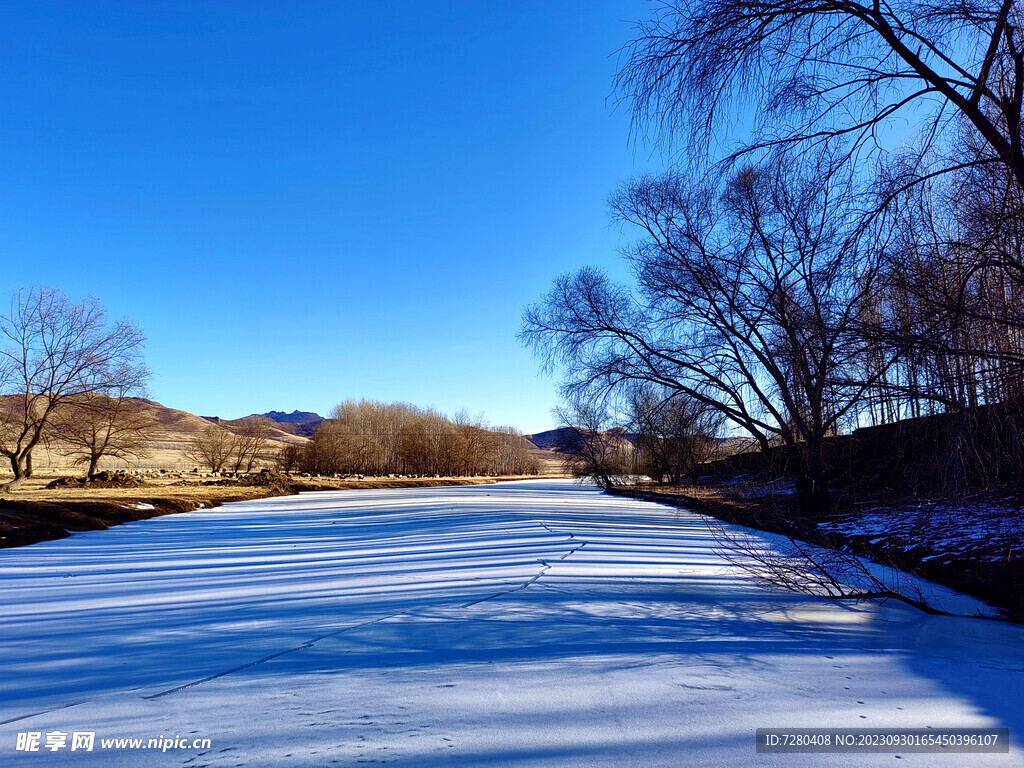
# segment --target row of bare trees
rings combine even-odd
[[[212,472],[248,473],[261,466],[276,461],[276,453],[272,450],[271,441],[276,429],[273,421],[263,416],[250,416],[235,422],[219,424],[211,423],[203,427],[191,440],[187,454],[188,458]]]
[[[611,200],[615,219],[639,237],[626,251],[636,286],[616,285],[592,267],[558,278],[550,292],[525,313],[522,337],[550,370],[561,370],[567,400],[592,406],[628,399],[638,384],[705,407],[749,435],[765,450],[780,445],[789,455],[800,497],[810,510],[831,508],[829,438],[847,429],[925,414],[1010,404],[1019,411],[1024,389],[1024,144],[1020,127],[1024,97],[1024,14],[1014,1],[935,4],[726,0],[666,2],[627,48],[617,84],[642,133],[669,148],[670,170],[626,183]],[[743,134],[735,129],[739,109],[746,109]],[[709,145],[734,147],[716,159]],[[681,137],[688,152],[672,150]]]
[[[352,400],[339,405],[297,456],[291,454],[282,458],[297,465],[302,471],[319,474],[411,475],[467,476],[480,475],[492,476],[536,474],[539,470],[537,460],[530,454],[528,442],[512,428],[488,428],[482,421],[461,413],[450,419],[435,411],[401,403],[386,404],[377,402]]]
[[[84,467],[88,477],[94,475],[103,459],[136,459],[146,456],[158,421],[144,396],[150,375],[142,360],[144,336],[127,321],[111,321],[101,303],[93,297],[74,304],[58,289],[38,287],[13,295],[9,312],[0,318],[0,454],[8,460],[14,477],[5,487],[13,490],[33,473],[33,452],[44,447],[63,454]],[[333,417],[306,446],[287,446],[272,456],[273,421],[256,415],[239,421],[207,425],[191,440],[188,457],[213,472],[250,472],[273,461],[314,473],[478,475],[518,475],[538,473],[538,464],[524,438],[512,428],[490,428],[463,413],[449,419],[436,412],[407,405],[349,401],[337,407]]]
[[[640,381],[705,404],[772,454],[787,454],[805,510],[818,513],[830,510],[834,435],[858,426],[884,424],[870,435],[915,437],[929,431],[959,456],[945,467],[983,475],[1003,455],[1024,480],[1024,167],[1024,5],[1015,0],[858,2],[851,0],[664,0],[623,51],[616,88],[633,111],[637,138],[661,145],[672,166],[667,173],[630,182],[613,199],[614,215],[640,238],[627,252],[637,284],[615,285],[594,268],[560,277],[545,298],[527,310],[521,335],[549,368],[563,371],[566,398],[591,405],[621,400]],[[849,554],[790,541],[790,547],[755,548],[724,539],[724,548],[767,582],[835,598],[894,597],[933,611],[911,588],[886,582]],[[890,423],[943,412],[912,427]]]

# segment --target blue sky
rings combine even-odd
[[[461,406],[528,431],[549,427],[556,391],[515,339],[524,305],[539,298],[557,274],[590,263],[614,265],[621,236],[608,222],[606,199],[616,186],[651,160],[630,143],[628,114],[610,100],[617,51],[646,10],[642,2],[219,2],[101,3],[6,2],[0,5],[0,222],[4,293],[32,284],[59,285],[72,297],[97,294],[113,315],[130,317],[146,331],[153,397],[172,407],[229,418],[271,409],[327,411],[347,397],[406,401],[451,412]]]

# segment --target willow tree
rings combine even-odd
[[[831,504],[826,439],[855,414],[873,378],[863,376],[864,341],[857,332],[861,312],[874,289],[870,268],[847,237],[854,223],[848,178],[823,158],[811,165],[789,163],[744,168],[718,186],[676,172],[635,180],[624,187],[612,202],[619,220],[633,226],[641,237],[627,253],[636,279],[636,289],[614,284],[599,270],[588,268],[560,278],[542,301],[526,310],[521,336],[549,366],[566,372],[562,391],[571,400],[591,395],[601,399],[643,381],[702,404],[748,432],[766,452],[774,444],[782,444],[791,457],[799,494],[809,509],[826,510]]]
[[[656,130],[660,139],[670,141],[686,136],[691,148],[703,152],[711,141],[734,129],[740,116],[751,131],[731,156],[781,149],[803,151],[821,144],[841,142],[852,158],[865,159],[895,142],[914,146],[916,162],[905,164],[896,191],[930,177],[965,167],[1001,164],[1024,190],[1024,147],[1020,125],[1024,100],[1024,13],[1014,0],[921,3],[913,0],[862,2],[835,0],[670,0],[650,19],[639,24],[637,37],[627,47],[617,83],[624,98],[631,102],[638,127]],[[981,153],[968,158],[948,154],[962,125],[978,137]],[[906,124],[918,129],[907,136]]]

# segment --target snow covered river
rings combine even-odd
[[[534,481],[488,486],[302,494],[158,518],[0,552],[0,766],[346,766],[381,763],[415,766],[834,766],[1024,766],[1024,628],[980,619],[933,617],[900,606],[846,605],[765,589],[720,557],[703,518],[677,509],[609,496],[564,481]],[[755,728],[848,727],[1009,727],[1012,747],[1009,754],[879,754],[755,755]],[[148,751],[102,739],[163,739]]]

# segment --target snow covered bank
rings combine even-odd
[[[991,562],[1008,561],[1021,556],[1024,546],[1024,511],[1018,506],[1001,506],[978,502],[957,505],[932,503],[892,508],[888,507],[867,510],[854,517],[820,524],[820,528],[827,533],[838,533],[848,537],[869,537],[872,544],[897,547],[905,551],[918,548],[927,550],[931,553],[922,557],[922,561],[936,560],[947,563],[962,558],[982,559]]]
[[[270,499],[149,520],[0,553],[0,659],[0,761],[4,765],[352,765],[360,761],[422,766],[892,765],[893,755],[755,755],[755,727],[1008,726],[1015,740],[1024,733],[1024,629],[992,622],[929,616],[897,606],[845,605],[763,589],[721,558],[702,518],[682,510],[610,496],[565,482],[537,481],[494,486],[320,493]],[[143,753],[126,749],[18,752],[18,732],[95,732],[97,737],[206,737],[209,749]],[[1024,766],[1020,740],[1010,755],[904,755],[906,765]]]

